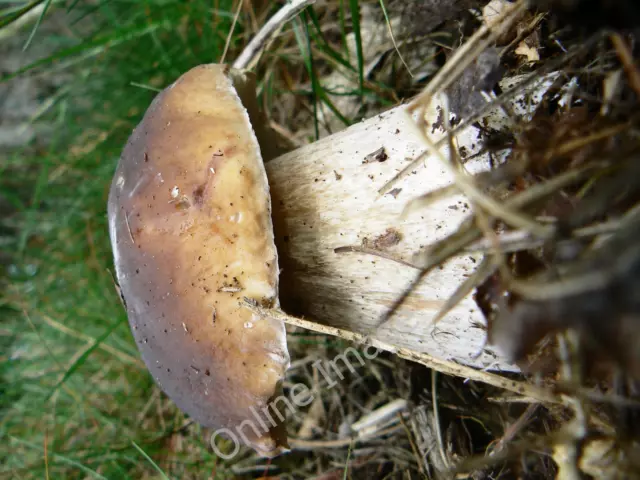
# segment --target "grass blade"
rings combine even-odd
[[[84,59],[98,55],[107,49],[150,33],[158,29],[166,26],[163,21],[149,25],[135,28],[125,29],[114,34],[62,50],[54,54],[31,63],[28,65],[0,78],[0,83],[8,81],[34,69],[53,64],[61,60],[81,54],[85,54]]]
[[[46,2],[26,42],[23,48],[23,51],[26,51],[30,45],[46,14],[53,0],[46,0]]]
[[[315,138],[319,139],[318,109],[317,102],[321,95],[318,91],[320,87],[313,67],[313,63],[308,25],[307,22],[303,22],[299,17],[293,22],[295,38],[302,55],[305,66],[310,78],[312,87],[312,101],[314,117],[314,130]],[[301,31],[300,24],[302,22],[304,26],[304,33]]]
[[[58,462],[67,464],[83,472],[88,475],[88,478],[95,478],[101,480],[108,480],[106,477],[78,462],[63,455],[51,452],[49,452],[49,461],[54,460]],[[44,448],[38,445],[13,436],[9,437],[11,441],[41,452],[44,453]]]
[[[360,93],[361,97],[364,92],[364,58],[360,25],[360,19],[359,0],[349,0],[350,7],[352,18],[353,29],[355,37],[358,70]]]
[[[49,400],[56,391],[84,364],[87,359],[111,334],[121,323],[121,321],[117,320],[110,325],[94,342],[94,343],[87,348],[67,370],[63,376],[46,397],[45,401]]]
[[[153,460],[143,449],[134,442],[132,440],[132,444],[138,451],[154,468],[158,473],[160,477],[164,480],[172,480],[166,474]]]
[[[25,15],[42,3],[47,0],[36,0],[21,8],[12,14],[9,15],[5,18],[0,20],[0,29],[1,29],[18,20]]]

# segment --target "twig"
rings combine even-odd
[[[424,403],[413,410],[410,420],[412,428],[421,456],[421,462],[426,474],[425,478],[434,478],[440,480],[451,477],[445,474],[447,468],[443,463],[436,447],[437,441],[435,437],[433,416]]]
[[[613,33],[610,37],[622,64],[629,78],[629,83],[638,95],[640,95],[640,72],[634,62],[633,55],[624,39],[617,33]]]
[[[432,321],[432,325],[436,324],[441,320],[467,296],[471,292],[474,287],[481,284],[491,275],[495,272],[495,267],[489,257],[485,257],[475,271],[460,284],[452,295],[450,295],[446,302],[436,314]]]
[[[459,190],[470,200],[487,211],[491,216],[501,219],[512,226],[522,228],[530,231],[536,235],[544,237],[553,231],[551,228],[539,224],[521,213],[514,210],[482,192],[474,183],[473,179],[463,174],[450,163],[444,156],[442,152],[437,145],[425,132],[423,128],[418,128],[419,133],[426,146],[449,172]]]
[[[352,431],[359,433],[369,428],[374,425],[382,422],[399,413],[407,408],[407,401],[404,399],[396,399],[370,412],[362,417],[351,425]]]
[[[416,446],[415,438],[409,427],[405,421],[400,413],[397,413],[397,417],[402,425],[405,432],[415,459],[419,470],[422,476],[426,478],[425,466],[419,450],[417,444]]]
[[[547,14],[545,13],[539,13],[533,20],[526,28],[517,35],[515,39],[511,41],[508,45],[501,50],[499,56],[502,57],[511,50],[518,45],[524,40],[532,33],[533,33],[538,26],[542,21]]]
[[[394,47],[401,61],[407,70],[410,76],[414,77],[413,73],[403,57],[397,45],[396,41],[388,14],[383,0],[379,0],[380,5],[386,22],[390,37],[392,41]]]
[[[483,282],[493,271],[493,266],[490,257],[485,257],[476,271],[460,285],[434,317],[432,324],[435,325],[469,293],[473,287]],[[448,98],[445,94],[442,107],[444,123],[449,143],[449,164],[452,171],[458,172],[461,177],[469,177],[468,173],[461,164],[455,140],[451,132],[450,115]],[[474,201],[470,199],[476,218],[476,224],[481,230],[485,231],[485,238],[494,239],[495,233],[491,227],[491,221],[487,218],[482,208]],[[499,254],[495,252],[494,257],[497,258]],[[498,243],[496,238],[493,243]]]
[[[398,432],[403,428],[400,424],[386,429],[377,431],[373,434],[365,436],[357,436],[331,440],[308,440],[297,438],[289,438],[288,441],[293,450],[313,450],[321,448],[343,448],[358,442],[362,442],[375,439]]]
[[[458,254],[470,244],[478,240],[482,233],[476,225],[476,214],[474,213],[464,221],[457,231],[429,247],[417,256],[416,261],[422,269],[382,317],[378,325],[381,326],[391,318],[414,290],[435,267],[450,258]],[[573,169],[563,173],[542,184],[537,184],[513,196],[505,202],[505,207],[516,209],[525,207],[534,201],[539,200],[563,187],[573,183],[591,171],[594,165],[589,165],[581,169]],[[489,252],[495,251],[495,244],[489,240]]]
[[[569,441],[573,438],[571,434],[564,429],[560,429],[547,435],[545,435],[523,440],[519,442],[513,442],[492,456],[480,455],[476,455],[464,459],[455,466],[452,473],[459,474],[471,472],[475,470],[482,469],[496,465],[509,459],[514,458],[527,452],[534,450],[547,451],[550,445],[560,444]],[[563,478],[572,478],[570,477],[560,477]]]
[[[292,0],[285,5],[272,17],[267,22],[244,49],[240,55],[233,64],[233,67],[237,69],[251,69],[265,47],[272,39],[280,28],[305,8],[315,2],[315,0]]]
[[[544,245],[545,239],[537,238],[533,237],[530,232],[520,230],[502,233],[498,236],[500,249],[504,252],[514,252],[520,250],[536,248]],[[603,234],[611,233],[617,231],[620,227],[620,219],[612,219],[600,223],[584,227],[574,230],[571,234],[573,239],[587,238]],[[496,247],[485,238],[464,248],[464,252],[469,253],[488,253]]]
[[[545,75],[562,68],[573,58],[585,52],[601,39],[601,35],[596,34],[567,54],[554,61],[549,62],[535,71],[528,74],[516,85],[502,94],[491,103],[487,103],[475,113],[468,118],[464,119],[452,130],[451,134],[455,136],[459,134],[474,123],[484,117],[493,109],[511,99],[527,88],[534,89],[536,85],[545,81],[546,79]],[[418,167],[420,163],[425,161],[429,155],[430,149],[426,149],[417,156],[397,174],[378,190],[380,198],[387,193],[408,176]],[[436,142],[436,146],[440,148],[447,142],[447,138],[442,138]]]
[[[431,370],[431,384],[432,404],[434,420],[434,425],[439,452],[444,465],[447,470],[451,467],[445,450],[440,422],[437,398],[437,370]]]
[[[484,25],[473,34],[465,44],[461,46],[439,71],[409,107],[410,111],[422,108],[430,104],[433,96],[449,87],[477,57],[481,53],[507,29],[511,26],[526,9],[528,2],[521,0],[507,7],[492,26]]]
[[[509,289],[517,293],[530,300],[539,301],[547,301],[574,295],[578,295],[603,289],[609,286],[619,271],[632,262],[635,252],[623,252],[616,258],[614,263],[610,266],[604,267],[596,271],[591,271],[587,273],[575,274],[553,281],[532,281],[512,280],[509,285]]]
[[[243,0],[238,0],[238,5],[233,18],[232,24],[226,39],[224,48],[221,56],[220,63],[224,63],[230,44],[236,24],[240,14],[243,3]]]
[[[359,246],[342,246],[334,249],[334,253],[340,254],[343,253],[359,253],[366,254],[393,261],[402,265],[410,267],[416,269],[420,269],[420,267],[414,264],[401,259],[394,256],[385,252],[375,249],[367,247]]]
[[[493,455],[501,451],[508,444],[512,442],[515,437],[527,424],[540,405],[536,403],[528,406],[525,411],[515,422],[505,429],[503,436],[498,440],[491,454]]]
[[[473,178],[469,176],[445,157],[436,144],[425,131],[424,125],[411,121],[407,124],[415,126],[418,134],[431,152],[437,157],[453,178],[455,184],[469,199],[474,205],[476,223],[484,216],[489,214],[495,218],[499,218],[512,225],[522,227],[539,237],[546,238],[554,233],[555,229],[551,226],[539,224],[511,207],[508,203],[503,205],[490,196],[483,193],[474,182]],[[379,325],[385,324],[418,286],[435,265],[432,257],[426,259],[424,254],[419,257],[418,265],[423,269],[413,281],[396,300],[382,318]],[[454,151],[453,138],[453,130],[447,128],[450,153]],[[448,120],[447,96],[443,95],[442,103],[444,111],[444,117]],[[489,218],[484,221],[484,230],[485,234],[491,233]],[[493,242],[497,244],[497,238],[494,238]],[[505,274],[507,269],[501,268]],[[470,242],[476,239],[471,237]]]
[[[450,361],[437,358],[422,352],[418,352],[405,348],[395,346],[364,334],[321,324],[312,321],[291,316],[277,309],[271,309],[258,306],[251,299],[245,298],[241,304],[255,313],[265,318],[273,318],[294,326],[321,333],[342,338],[352,342],[371,346],[375,348],[393,353],[402,358],[422,364],[441,373],[483,383],[531,398],[543,403],[551,403],[556,404],[565,402],[565,395],[557,394],[526,382],[507,378],[500,375],[480,370]]]

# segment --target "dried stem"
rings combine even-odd
[[[291,316],[277,309],[271,309],[258,306],[251,299],[245,298],[242,306],[265,318],[273,318],[294,326],[344,339],[359,344],[369,345],[378,349],[391,352],[402,358],[419,363],[444,374],[479,382],[483,383],[531,398],[543,403],[564,403],[564,396],[552,392],[523,381],[507,378],[500,375],[480,370],[453,362],[436,358],[426,354],[394,346],[378,340],[373,337],[331,326],[324,325],[311,321]]]
[[[250,69],[254,67],[259,57],[268,44],[282,27],[286,23],[308,6],[316,2],[314,0],[293,0],[285,5],[272,17],[267,22],[244,49],[240,55],[233,64],[233,67],[239,69]]]

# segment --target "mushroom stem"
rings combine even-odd
[[[481,258],[471,254],[451,260],[428,276],[388,322],[379,326],[380,319],[416,276],[416,269],[410,266],[413,254],[454,230],[471,211],[463,196],[453,196],[436,202],[428,208],[402,215],[408,201],[424,193],[451,183],[451,178],[440,163],[425,158],[424,165],[429,171],[403,178],[388,194],[380,196],[378,190],[425,149],[405,106],[401,106],[267,162],[266,167],[271,193],[275,235],[281,270],[280,300],[284,311],[330,326],[360,334],[388,346],[479,367],[516,368],[484,350],[485,340],[484,319],[469,295],[435,326],[431,322],[453,292],[475,269]],[[477,129],[470,127],[456,139],[470,152],[478,149]],[[486,158],[480,157],[465,163],[466,168],[473,171],[485,168]]]

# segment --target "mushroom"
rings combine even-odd
[[[281,393],[281,382],[290,363],[283,321],[259,317],[239,304],[246,297],[265,307],[278,307],[278,263],[272,225],[269,189],[257,137],[253,130],[246,106],[255,114],[255,89],[253,76],[219,65],[203,65],[190,70],[157,96],[125,146],[112,183],[108,204],[109,227],[117,277],[135,341],[152,376],[177,406],[203,426],[230,430],[245,425],[239,437],[261,454],[272,457],[287,448],[286,433],[281,421],[269,415],[269,401]]]
[[[437,162],[428,163],[424,141],[403,105],[299,149],[279,156],[258,112],[252,75],[220,65],[203,65],[188,72],[157,96],[126,145],[112,183],[108,207],[110,232],[117,275],[135,339],[152,376],[175,403],[196,421],[212,428],[235,429],[251,423],[240,438],[263,455],[277,455],[288,446],[281,418],[274,422],[268,406],[281,392],[281,384],[289,362],[282,316],[263,314],[240,304],[247,298],[268,309],[279,308],[310,320],[303,327],[333,334],[349,331],[379,348],[455,375],[474,376],[469,366],[515,370],[503,357],[485,350],[484,319],[468,294],[434,328],[431,322],[460,284],[475,270],[480,255],[472,250],[430,273],[383,326],[379,320],[415,277],[421,258],[412,255],[452,231],[469,215],[469,206],[462,195],[449,197],[431,207],[403,215],[408,200],[451,183],[450,173]],[[488,168],[487,155],[482,155],[478,129],[470,124],[455,137],[461,152],[470,158],[464,167],[475,172]],[[389,191],[381,190],[400,171],[408,172]],[[436,105],[427,120],[437,130],[439,112]],[[551,76],[539,89],[546,90],[552,82]],[[427,164],[428,175],[415,175]],[[420,165],[410,159],[422,158]]]

